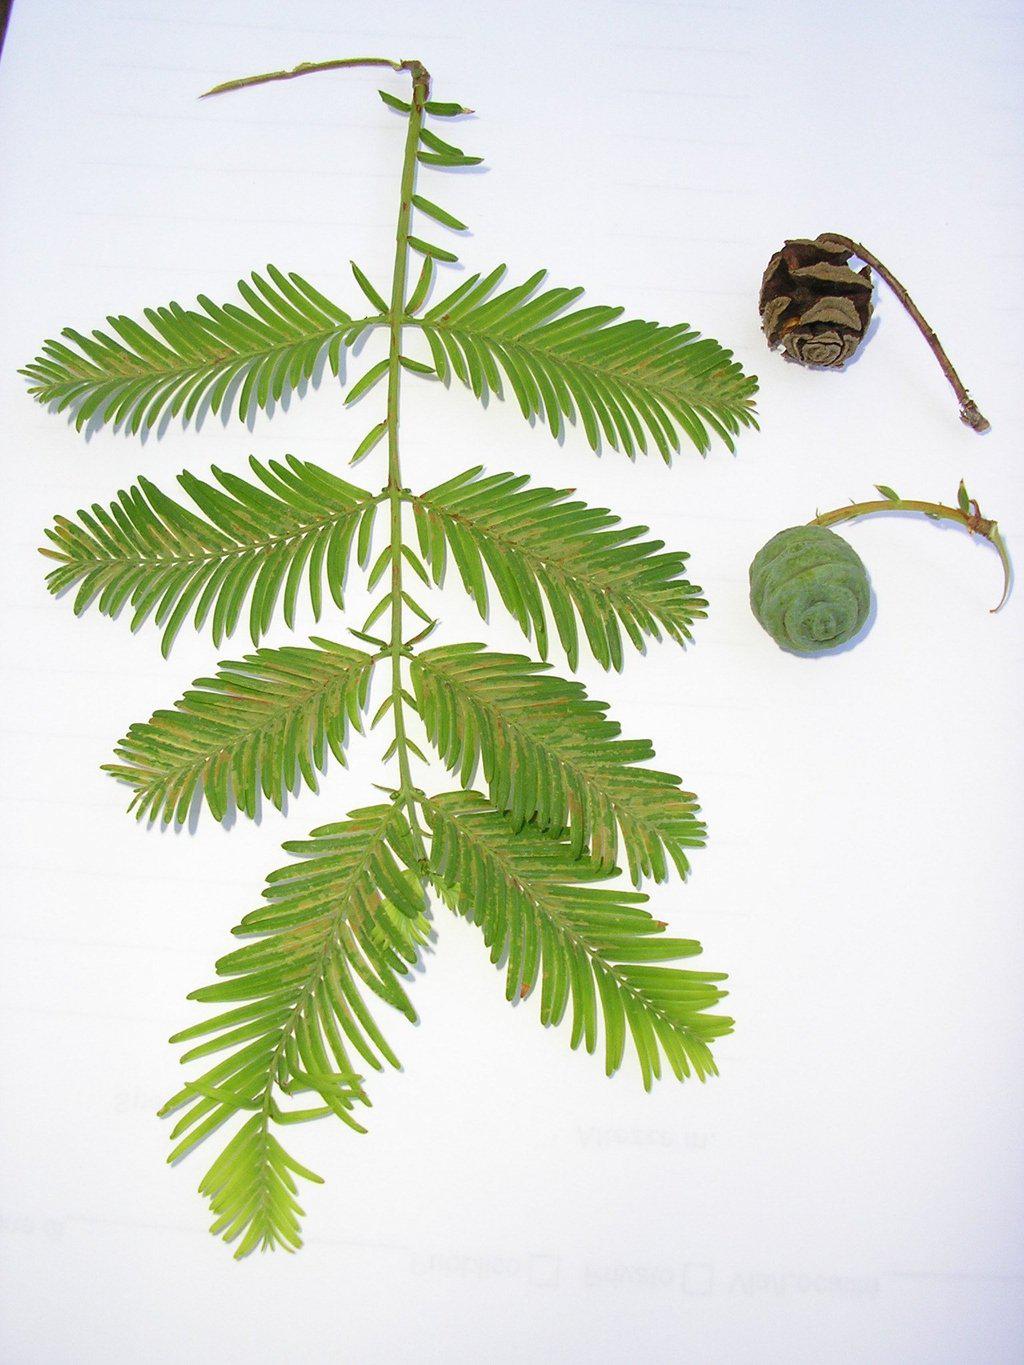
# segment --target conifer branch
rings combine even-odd
[[[529,420],[543,419],[555,434],[578,419],[589,445],[672,455],[684,433],[700,450],[752,424],[755,384],[720,345],[685,326],[621,320],[619,308],[572,308],[580,289],[541,289],[543,272],[498,293],[503,270],[471,276],[431,307],[434,277],[457,256],[433,237],[466,225],[416,188],[419,168],[450,170],[481,161],[424,124],[469,113],[460,103],[430,100],[430,76],[420,61],[349,57],[225,81],[208,96],[325,71],[372,67],[409,75],[410,99],[380,91],[385,106],[406,121],[390,291],[352,262],[352,277],[374,311],[356,319],[301,278],[270,267],[239,285],[242,302],[146,310],[146,325],[119,315],[91,334],[67,330],[25,368],[37,400],[131,433],[234,405],[243,418],[316,381],[325,362],[340,379],[343,353],[371,327],[387,330],[387,355],[347,382],[346,404],[385,402],[349,462],[387,455],[384,485],[374,494],[302,459],[250,463],[251,478],[214,468],[211,481],[179,476],[195,511],[146,481],[49,529],[50,590],[76,589],[75,608],[157,621],[165,653],[189,617],[221,642],[246,615],[256,645],[280,614],[291,629],[303,603],[318,617],[328,598],[341,610],[350,561],[365,572],[372,606],[345,629],[372,652],[313,637],[311,645],[265,648],[223,665],[123,738],[107,771],[130,786],[139,816],[182,822],[204,801],[217,820],[310,786],[370,709],[371,675],[387,675],[368,727],[388,726],[386,801],[284,846],[295,860],[269,876],[263,904],[235,928],[248,942],[216,963],[218,980],[190,997],[225,1009],[175,1035],[188,1063],[221,1055],[178,1089],[161,1112],[174,1114],[172,1162],[188,1154],[230,1120],[238,1127],[201,1181],[219,1235],[248,1251],[300,1245],[296,1178],[320,1180],[276,1139],[278,1128],[332,1115],[360,1132],[354,1107],[368,1102],[357,1067],[398,1063],[369,1009],[366,992],[413,1019],[402,981],[427,941],[426,890],[480,925],[495,961],[507,950],[509,998],[540,988],[543,1023],[555,1023],[572,1004],[572,1044],[594,1049],[603,1018],[607,1073],[619,1068],[630,1036],[645,1087],[667,1062],[678,1079],[715,1074],[711,1043],[731,1030],[731,1020],[709,1012],[723,996],[720,973],[680,969],[701,946],[665,935],[638,893],[595,884],[616,878],[619,849],[635,882],[688,874],[688,851],[704,842],[695,798],[670,774],[644,766],[654,750],[647,740],[623,740],[600,702],[530,659],[458,644],[421,648],[439,623],[419,595],[443,584],[449,559],[483,615],[490,588],[544,657],[554,636],[575,668],[584,645],[603,668],[622,668],[627,640],[638,649],[663,635],[683,644],[708,604],[685,576],[687,556],[563,490],[533,486],[522,476],[470,470],[417,495],[403,485],[399,430],[403,379],[460,379],[479,397],[508,390]],[[491,799],[471,791],[428,797],[413,766],[430,762],[416,738],[416,724],[466,788],[479,764]],[[424,338],[433,363],[404,352],[408,331]]]

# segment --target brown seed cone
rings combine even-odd
[[[811,367],[839,367],[854,354],[863,339],[872,312],[872,278],[868,265],[856,272],[848,263],[853,252],[823,234],[816,239],[789,239],[771,259],[763,277],[759,303],[762,326],[770,348],[783,347],[786,357]]]

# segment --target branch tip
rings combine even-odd
[[[987,537],[995,548],[1000,558],[1004,574],[1004,582],[1002,596],[996,606],[989,611],[993,614],[997,613],[1006,602],[1010,594],[1012,578],[1012,568],[1008,551],[997,524],[993,522]]]
[[[991,424],[980,411],[973,399],[968,399],[961,404],[960,413],[961,421],[979,434],[983,434],[991,429]]]
[[[303,62],[291,69],[253,75],[223,82],[198,95],[200,99],[257,85],[287,80],[313,73],[360,67],[386,67],[397,73],[407,72],[412,78],[414,91],[420,91],[424,100],[429,96],[430,84],[430,74],[420,61],[413,59],[396,60],[370,57],[335,59],[319,62]]]

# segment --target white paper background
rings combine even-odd
[[[888,482],[907,495],[951,499],[962,474],[1022,558],[1020,6],[1009,3],[709,4],[440,0],[427,4],[18,0],[0,73],[3,210],[2,292],[4,845],[2,1355],[9,1362],[200,1361],[1005,1362],[1021,1355],[1021,592],[998,617],[999,565],[988,547],[923,521],[880,518],[849,530],[878,591],[878,621],[855,650],[814,662],[783,655],[757,627],[746,605],[746,565],[769,534]],[[630,733],[651,735],[661,761],[700,793],[712,835],[688,885],[655,889],[656,908],[729,974],[737,1033],[719,1046],[720,1079],[644,1094],[631,1068],[615,1080],[537,1024],[535,1001],[510,1010],[473,927],[439,912],[437,944],[412,992],[422,1023],[390,1028],[405,1070],[374,1079],[370,1137],[323,1123],[295,1131],[295,1151],[329,1180],[308,1193],[305,1251],[233,1264],[194,1192],[206,1153],[169,1172],[157,1108],[180,1074],[166,1035],[197,1018],[183,996],[202,982],[290,838],[371,798],[382,742],[355,743],[350,766],[254,825],[160,834],[124,817],[125,793],[98,770],[116,738],[213,666],[211,642],[186,633],[164,665],[155,636],[49,599],[36,549],[51,516],[112,495],[142,471],[168,489],[176,472],[291,452],[338,469],[376,414],[377,397],[345,413],[331,384],[252,430],[214,420],[143,444],[107,432],[88,440],[29,401],[15,370],[48,334],[200,291],[227,299],[238,275],[272,261],[353,302],[348,257],[387,278],[402,127],[378,102],[373,74],[313,78],[198,105],[194,96],[219,78],[359,52],[423,58],[438,92],[480,111],[460,139],[489,169],[423,185],[474,226],[461,252],[469,269],[506,260],[518,278],[539,267],[637,315],[693,321],[760,375],[762,433],[674,465],[590,454],[577,434],[559,446],[510,407],[409,382],[403,416],[405,479],[415,487],[479,462],[567,486],[686,549],[712,605],[693,650],[658,647],[617,676],[583,673]],[[846,374],[809,374],[766,353],[754,308],[763,264],[784,238],[828,229],[859,236],[903,274],[994,423],[983,440],[958,423],[953,398],[907,317],[883,290],[871,343]],[[444,635],[523,647],[504,619],[485,627],[453,586],[443,601]]]

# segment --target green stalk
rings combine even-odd
[[[286,80],[318,72],[327,72],[359,67],[386,67],[396,72],[409,71],[416,81],[424,76],[429,86],[429,76],[418,61],[394,61],[390,59],[361,57],[301,63],[292,69],[254,75],[224,82],[205,92],[198,98],[204,98],[262,84]]]
[[[888,495],[881,499],[849,504],[817,516],[808,524],[829,527],[870,514],[902,512],[921,513],[933,520],[948,521],[964,527],[970,534],[977,534],[991,543],[999,555],[1004,575],[1003,594],[993,613],[1000,609],[1009,595],[1012,573],[1009,555],[996,521],[982,516],[977,501],[969,497],[962,482],[958,494],[958,507],[951,507],[941,503],[904,499],[889,494],[892,490],[882,490]]]
[[[400,400],[402,321],[405,309],[411,215],[417,156],[424,111],[430,92],[430,74],[420,61],[411,59],[396,61],[372,56],[302,63],[292,69],[258,74],[225,82],[204,93],[203,98],[268,83],[289,80],[309,74],[364,67],[384,67],[399,73],[407,72],[412,80],[412,97],[403,159],[390,306],[385,318],[389,331],[387,403],[387,483],[379,498],[388,500],[390,513],[391,578],[390,599],[390,643],[380,654],[392,657],[390,705],[394,722],[394,750],[399,769],[398,797],[408,811],[413,836],[421,857],[426,858],[416,815],[416,790],[412,780],[409,743],[406,731],[402,683],[402,656],[409,651],[403,640],[404,627],[402,565],[402,487],[398,437]]]
[[[413,79],[412,97],[402,169],[389,320],[388,386],[387,394],[388,452],[388,472],[387,493],[390,505],[391,583],[391,626],[390,649],[392,664],[391,700],[400,783],[399,798],[406,806],[416,842],[420,842],[405,722],[402,682],[404,626],[402,571],[402,487],[399,448],[399,412],[400,408],[402,320],[404,315],[409,249],[409,233],[416,166],[424,104],[429,96],[430,76],[419,63],[411,64]]]
[[[403,644],[403,613],[401,559],[402,535],[402,502],[398,434],[401,364],[401,320],[404,312],[411,204],[423,107],[429,97],[430,76],[420,62],[412,60],[399,62],[377,58],[357,58],[302,64],[290,70],[262,74],[225,82],[206,92],[201,98],[313,73],[357,67],[386,67],[398,72],[409,71],[413,81],[412,110],[410,114],[403,163],[391,301],[387,317],[389,336],[387,411],[388,433],[388,482],[378,499],[388,498],[390,509],[390,542],[392,550],[391,595],[391,645],[379,654],[392,657],[392,707],[394,718],[396,754],[400,773],[399,798],[408,810],[412,834],[422,859],[427,858],[417,820],[403,708],[401,663]],[[276,1050],[260,1110],[264,1142],[272,1112],[274,1086],[291,1030],[287,1030]]]

